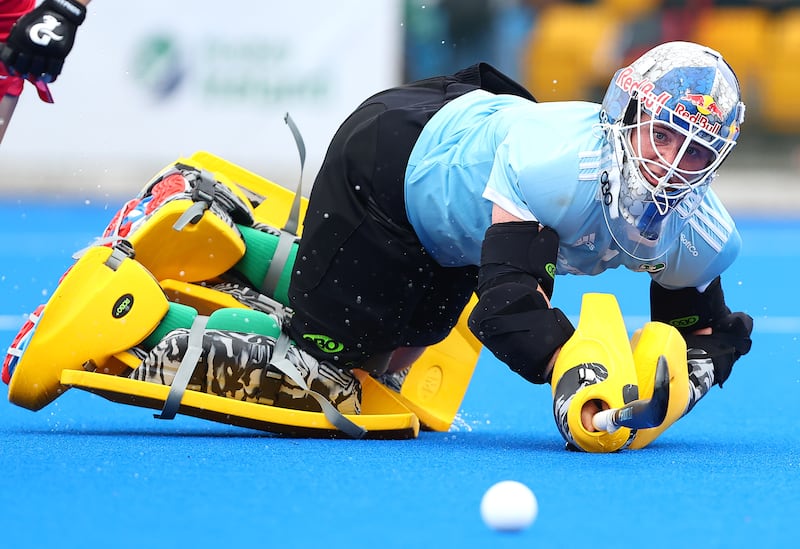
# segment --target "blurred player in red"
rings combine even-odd
[[[43,101],[53,102],[47,84],[56,80],[62,69],[66,57],[72,49],[77,29],[85,19],[86,6],[91,0],[45,0],[35,8],[35,0],[3,0],[0,4],[0,98],[3,102],[0,108],[0,140],[17,99],[22,92],[24,80],[28,80],[36,86],[39,96]]]

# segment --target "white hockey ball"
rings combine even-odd
[[[511,480],[505,480],[495,484],[486,491],[481,501],[480,509],[481,517],[487,526],[497,531],[520,531],[529,527],[535,520],[538,514],[538,504],[537,499],[533,492],[523,483]]]

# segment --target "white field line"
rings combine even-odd
[[[765,316],[754,318],[754,334],[794,334],[800,337],[800,316]],[[624,316],[624,321],[627,328],[630,331],[637,329],[650,321],[648,316]],[[577,315],[570,315],[569,319],[576,327],[579,319]]]

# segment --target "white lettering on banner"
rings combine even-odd
[[[637,91],[641,104],[654,115],[658,115],[664,106],[673,96],[669,93],[665,91],[656,96],[653,91],[655,86],[650,80],[646,79],[637,80],[633,78],[634,69],[631,67],[626,67],[619,75],[615,83],[626,92],[632,94]]]
[[[217,38],[199,48],[194,48],[184,40],[166,32],[142,37],[135,45],[134,61],[130,75],[136,87],[152,97],[158,105],[178,98],[183,101],[196,100],[213,102],[214,106],[261,109],[273,109],[278,105],[291,101],[296,103],[323,104],[328,101],[337,85],[337,74],[326,64],[313,63],[308,66],[298,66],[297,60],[303,57],[294,45],[279,41],[242,36]]]
[[[308,70],[291,70],[291,61],[299,55],[293,45],[278,41],[255,40],[247,37],[235,39],[221,39],[210,42],[202,51],[196,80],[201,84],[196,88],[206,99],[216,102],[235,101],[239,104],[250,103],[253,107],[272,106],[290,101],[320,104],[328,100],[335,86],[336,74],[324,66],[313,67]]]
[[[329,80],[321,76],[310,75],[306,78],[287,82],[265,80],[244,75],[236,77],[222,77],[212,73],[207,75],[202,84],[201,90],[206,98],[212,101],[232,101],[251,102],[254,106],[280,104],[288,100],[312,103],[322,101],[329,95],[331,84]]]

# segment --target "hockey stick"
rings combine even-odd
[[[0,98],[0,144],[1,144],[18,101],[19,97],[16,95],[5,94],[1,100]]]
[[[670,381],[668,364],[666,359],[663,355],[658,358],[656,369],[653,393],[650,399],[636,400],[623,407],[601,411],[594,415],[593,424],[596,429],[612,433],[621,427],[626,427],[632,429],[644,429],[658,427],[666,418],[670,392]]]

